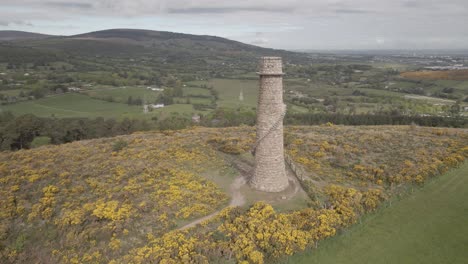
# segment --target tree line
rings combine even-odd
[[[0,150],[17,150],[26,148],[30,148],[34,140],[38,138],[48,137],[51,144],[60,144],[80,140],[114,136],[118,135],[129,134],[136,131],[144,131],[152,128],[151,124],[144,120],[130,119],[126,118],[121,120],[98,118],[94,119],[82,118],[43,118],[28,114],[16,117],[10,113],[0,113]]]
[[[126,118],[122,120],[98,118],[93,119],[85,118],[49,118],[37,117],[31,114],[19,116],[8,113],[0,113],[0,150],[12,150],[27,149],[38,145],[33,143],[36,140],[47,138],[44,142],[52,144],[60,144],[80,140],[107,137],[128,134],[138,131],[159,130],[174,130],[183,129],[194,125],[190,118],[179,115],[172,115],[163,119],[154,118],[150,121]],[[416,125],[434,127],[445,127],[468,128],[468,117],[415,116],[380,114],[365,114],[349,115],[337,113],[295,113],[287,114],[284,123],[288,125],[319,125],[329,123],[344,125]],[[197,125],[209,127],[229,127],[243,125],[255,126],[256,115],[254,110],[248,109],[233,109],[217,108],[212,114],[201,116],[201,121]]]
[[[353,115],[337,113],[297,113],[295,114],[288,114],[285,120],[285,124],[292,125],[317,125],[324,124],[329,122],[334,124],[358,126],[359,125],[410,125],[415,124],[420,126],[437,127],[445,127],[464,128],[468,127],[468,118],[457,116],[452,117],[434,116],[403,115],[401,114],[353,114]]]

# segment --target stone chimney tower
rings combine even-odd
[[[279,57],[262,57],[260,60],[259,70],[260,82],[260,88],[257,107],[256,142],[254,147],[255,163],[254,172],[250,184],[253,188],[261,191],[272,192],[280,192],[287,188],[289,183],[286,175],[285,168],[283,140],[283,121],[286,111],[286,107],[283,102],[282,65],[282,59]]]

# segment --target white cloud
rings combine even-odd
[[[316,0],[312,1],[302,0],[259,0],[255,1],[247,0],[228,1],[222,0],[176,0],[168,1],[134,0],[0,0],[0,29],[25,29],[27,25],[15,24],[14,21],[27,21],[34,24],[39,32],[66,34],[62,26],[70,24],[77,28],[73,33],[100,29],[99,25],[106,28],[123,27],[136,27],[159,30],[169,30],[201,34],[214,34],[226,37],[233,36],[237,39],[245,42],[284,48],[401,48],[419,46],[425,48],[439,48],[444,45],[448,48],[467,46],[466,38],[468,31],[468,0]],[[256,36],[255,32],[263,32],[262,37]],[[439,41],[446,39],[451,41]]]

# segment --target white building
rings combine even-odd
[[[148,86],[147,89],[154,91],[164,91],[164,89],[163,88],[159,88],[153,87]]]
[[[68,87],[68,91],[72,92],[76,92],[81,91],[81,88],[73,87]]]
[[[152,104],[151,107],[155,109],[162,108],[166,106],[163,104]]]

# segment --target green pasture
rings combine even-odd
[[[207,89],[200,88],[196,87],[184,87],[183,90],[183,95],[186,96],[197,96],[201,95],[204,96],[210,96],[210,91]]]
[[[395,199],[390,205],[364,218],[361,223],[355,225],[341,234],[319,243],[318,248],[291,257],[283,263],[308,264],[347,263],[352,264],[377,263],[466,263],[468,257],[468,162],[460,167],[432,180],[422,188],[417,190],[400,200]]]
[[[38,116],[45,117],[53,116],[62,118],[65,117],[88,117],[123,118],[127,117],[131,118],[143,116],[143,112],[142,107],[136,106],[131,106],[121,103],[113,103],[91,98],[89,96],[78,94],[65,94],[63,95],[53,96],[35,100],[8,105],[0,106],[1,111],[10,111],[16,115],[28,114],[30,113]]]
[[[174,97],[174,103],[187,104],[188,101],[191,104],[207,104],[205,105],[211,104],[211,102],[212,100],[208,98],[188,97]]]
[[[258,90],[258,80],[248,80],[226,79],[212,79],[208,81],[201,81],[191,82],[192,84],[201,85],[213,86],[215,90],[219,92],[219,98],[217,102],[218,106],[223,107],[233,108],[242,107],[256,107],[257,102]],[[243,100],[238,99],[242,90],[243,96]]]
[[[80,94],[72,93],[48,97],[36,100],[29,101],[8,105],[4,105],[0,106],[0,111],[11,111],[14,115],[31,114],[43,117],[49,117],[53,116],[61,118],[70,117],[83,117],[94,118],[98,117],[123,119],[124,118],[137,118],[150,119],[155,116],[163,117],[173,113],[189,116],[193,113],[201,113],[201,111],[195,111],[192,105],[186,104],[177,104],[169,105],[163,108],[152,110],[144,115],[142,106],[130,106],[124,103],[113,102],[109,102],[92,98],[88,96]]]
[[[206,111],[197,111],[193,109],[193,105],[189,104],[179,104],[175,104],[169,105],[159,109],[155,109],[145,115],[145,117],[151,117],[155,115],[159,117],[165,117],[169,115],[170,114],[177,114],[190,117],[194,113],[206,113]]]
[[[101,86],[91,90],[84,91],[82,94],[76,93],[71,93],[49,96],[41,99],[21,102],[14,104],[0,106],[0,111],[9,111],[16,115],[28,114],[29,113],[44,117],[49,117],[54,116],[59,118],[74,117],[86,117],[93,118],[97,117],[112,118],[139,118],[150,119],[155,116],[163,117],[173,113],[190,116],[194,113],[206,113],[206,111],[195,111],[192,104],[211,104],[211,99],[207,98],[194,97],[174,98],[174,104],[159,109],[155,109],[145,114],[144,115],[142,106],[127,105],[128,96],[132,96],[133,99],[140,98],[149,103],[154,103],[161,92],[152,91],[143,87],[137,87],[115,88],[108,86]],[[201,95],[209,95],[209,90],[205,89],[189,87],[190,94],[194,96]],[[6,90],[0,91],[3,94],[13,96],[19,95],[20,89],[14,90]],[[112,96],[113,102],[104,101],[104,100]],[[191,104],[186,104],[188,99]]]
[[[22,90],[20,89],[15,89],[13,90],[4,90],[0,91],[0,95],[1,94],[8,96],[19,96],[19,94],[20,94]]]
[[[150,90],[145,87],[114,87],[112,88],[106,88],[90,90],[85,92],[88,96],[95,98],[107,98],[112,97],[115,102],[127,103],[127,101],[130,96],[134,99],[140,98],[148,103],[154,103],[158,97],[161,92],[155,91]]]

